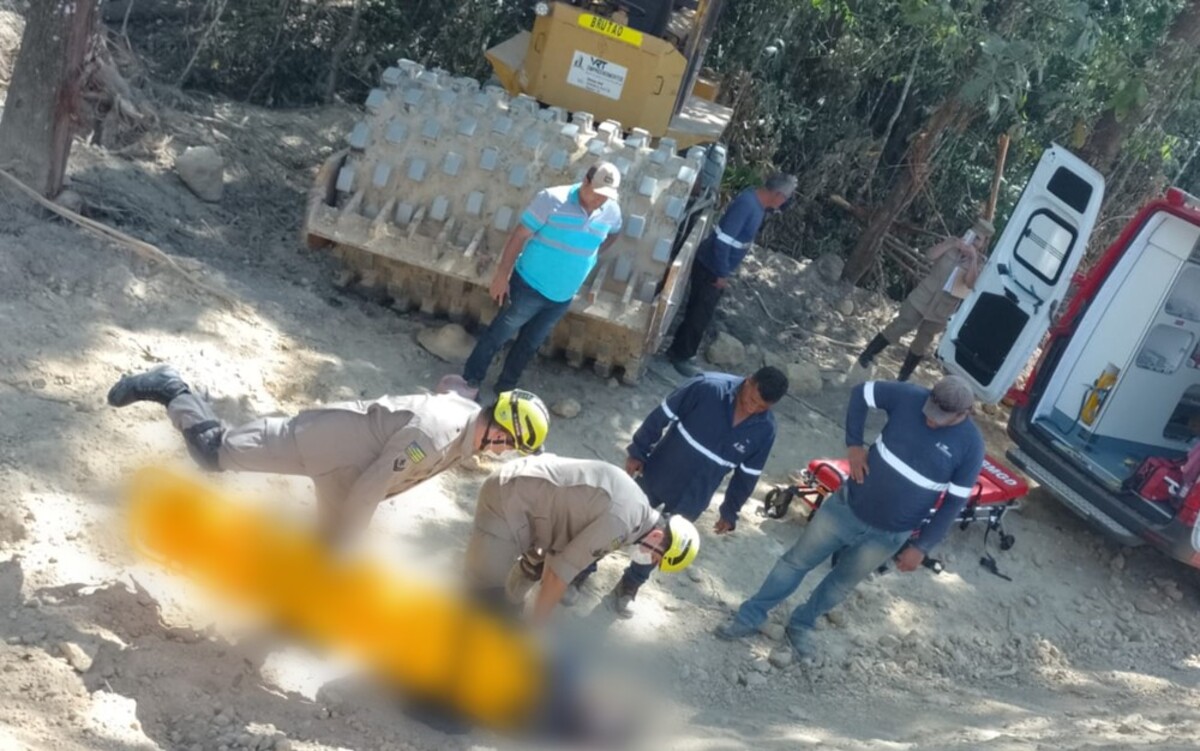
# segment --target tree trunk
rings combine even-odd
[[[857,284],[875,262],[884,239],[894,223],[927,182],[932,166],[932,155],[943,134],[949,129],[960,125],[970,113],[957,98],[950,98],[941,103],[911,143],[906,153],[903,168],[884,201],[873,211],[867,226],[849,256],[843,270],[842,279]]]
[[[44,196],[53,197],[61,190],[79,105],[82,66],[94,29],[97,0],[33,0],[26,15],[26,24],[0,124],[0,167],[6,167]]]
[[[351,17],[346,33],[336,45],[332,51],[329,71],[325,83],[323,99],[325,103],[332,103],[334,99],[339,69],[342,64],[342,60],[357,35],[363,4],[362,0],[354,0]]]

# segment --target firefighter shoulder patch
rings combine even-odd
[[[426,454],[418,442],[414,441],[409,445],[405,451],[405,453],[411,463],[418,464],[426,458]]]

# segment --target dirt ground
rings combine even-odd
[[[485,731],[451,738],[402,717],[388,695],[359,679],[351,668],[294,644],[267,641],[233,623],[190,585],[131,557],[120,523],[122,483],[140,465],[188,461],[157,405],[109,410],[103,395],[120,373],[169,361],[209,391],[225,419],[290,412],[324,401],[428,389],[447,368],[415,344],[415,332],[436,322],[404,316],[333,289],[334,264],[298,243],[304,194],[315,167],[340,141],[354,115],[344,108],[282,113],[183,99],[161,107],[159,127],[119,155],[77,142],[69,172],[91,215],[159,247],[238,304],[231,306],[123,247],[100,241],[8,195],[0,206],[0,615],[0,749],[474,749],[514,747]],[[606,560],[580,602],[555,625],[638,663],[645,683],[665,700],[659,748],[696,750],[813,748],[898,750],[1195,748],[1200,732],[1200,648],[1193,626],[1198,594],[1194,574],[1148,550],[1121,550],[1100,538],[1037,489],[1008,524],[1017,546],[996,556],[1008,582],[981,569],[982,528],[953,533],[945,545],[946,573],[891,574],[871,580],[822,624],[815,661],[788,664],[776,629],[742,644],[719,643],[709,633],[758,583],[800,531],[799,520],[764,521],[748,503],[737,532],[721,539],[707,533],[695,576],[660,577],[643,590],[631,621],[616,620],[601,598],[623,569],[621,560]],[[877,295],[853,293],[853,310],[837,309],[847,292],[825,281],[814,265],[763,253],[744,266],[718,325],[764,351],[816,363],[828,379],[821,392],[779,404],[780,437],[757,496],[813,456],[840,453],[846,390],[833,377],[892,310]],[[618,461],[636,424],[678,380],[660,359],[637,387],[616,386],[557,362],[536,362],[525,385],[552,402],[571,396],[582,404],[578,418],[555,420],[552,441],[556,453]],[[459,565],[476,493],[488,466],[450,472],[384,505],[367,543],[389,554],[406,550],[432,569],[454,572]],[[169,168],[176,153],[202,142],[218,146],[228,163],[225,199],[217,206],[196,200]],[[280,477],[223,475],[213,480],[282,509],[312,512],[308,482]],[[982,416],[995,455],[1003,455],[1002,414]]]

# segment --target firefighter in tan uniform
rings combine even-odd
[[[699,551],[699,536],[692,523],[680,516],[664,517],[652,508],[644,492],[623,469],[603,461],[574,459],[547,454],[512,461],[487,478],[480,491],[466,558],[469,585],[483,599],[497,605],[503,600],[518,606],[534,583],[542,583],[531,614],[534,623],[544,622],[572,580],[588,566],[618,548],[629,547],[631,558],[644,563],[657,563],[664,572],[680,571],[692,563]]]
[[[971,292],[982,268],[982,254],[994,234],[994,227],[987,219],[978,218],[964,238],[951,237],[932,247],[927,253],[933,267],[903,302],[896,318],[868,344],[857,360],[857,365],[864,370],[870,367],[875,357],[887,347],[916,329],[897,379],[906,382],[918,365],[931,349],[934,339],[946,327],[948,319]]]
[[[193,392],[172,367],[162,366],[146,373],[123,376],[107,395],[109,404],[119,408],[138,401],[154,401],[164,405],[174,426],[182,433],[192,457],[206,469],[263,472],[309,476],[314,481],[318,504],[318,521],[322,535],[331,542],[341,541],[365,527],[380,502],[452,467],[480,451],[500,453],[514,448],[527,454],[539,450],[546,437],[550,416],[539,397],[520,390],[503,393],[489,409],[456,395],[385,396],[377,400],[340,403],[303,411],[294,417],[265,417],[231,428],[217,418],[209,402]]]

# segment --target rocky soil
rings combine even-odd
[[[450,366],[418,345],[418,335],[443,323],[395,313],[335,290],[333,262],[298,245],[305,190],[316,166],[341,138],[353,114],[341,109],[280,113],[182,98],[160,104],[159,126],[121,154],[76,142],[70,173],[86,213],[162,248],[220,297],[122,246],[102,242],[10,196],[0,206],[0,619],[0,749],[472,749],[521,747],[484,731],[451,738],[403,717],[392,693],[372,684],[360,669],[244,624],[187,582],[131,556],[121,521],[123,482],[140,465],[188,462],[179,441],[153,404],[111,411],[103,394],[121,372],[170,361],[208,390],[226,419],[293,411],[322,401],[429,389]],[[606,560],[576,607],[564,613],[555,627],[580,639],[635,687],[655,697],[656,749],[1076,749],[1193,748],[1200,733],[1200,648],[1193,620],[1198,597],[1194,573],[1147,550],[1123,550],[1098,537],[1038,489],[1009,523],[1018,544],[996,556],[1008,582],[980,568],[983,529],[955,531],[945,545],[946,573],[887,574],[867,582],[821,625],[817,657],[798,664],[780,642],[782,612],[755,638],[734,645],[716,641],[709,633],[757,584],[800,531],[799,519],[763,520],[749,503],[734,535],[705,537],[702,558],[689,575],[657,578],[642,591],[634,620],[618,621],[603,601],[625,561]],[[765,361],[788,365],[799,387],[778,408],[781,435],[757,496],[813,456],[839,453],[846,391],[836,376],[895,307],[875,294],[839,287],[831,258],[807,263],[756,251],[727,295],[716,327],[742,345],[742,357],[721,367],[744,372]],[[679,379],[658,359],[638,387],[618,386],[554,361],[534,364],[527,385],[555,406],[554,451],[620,462],[631,431]],[[458,570],[478,487],[489,465],[449,473],[385,505],[366,545],[449,576]],[[307,481],[269,476],[223,475],[213,481],[287,512],[312,513]],[[226,175],[220,202],[202,202],[173,171],[174,157],[203,144],[221,152]],[[981,416],[998,456],[1003,453],[1003,412]]]

